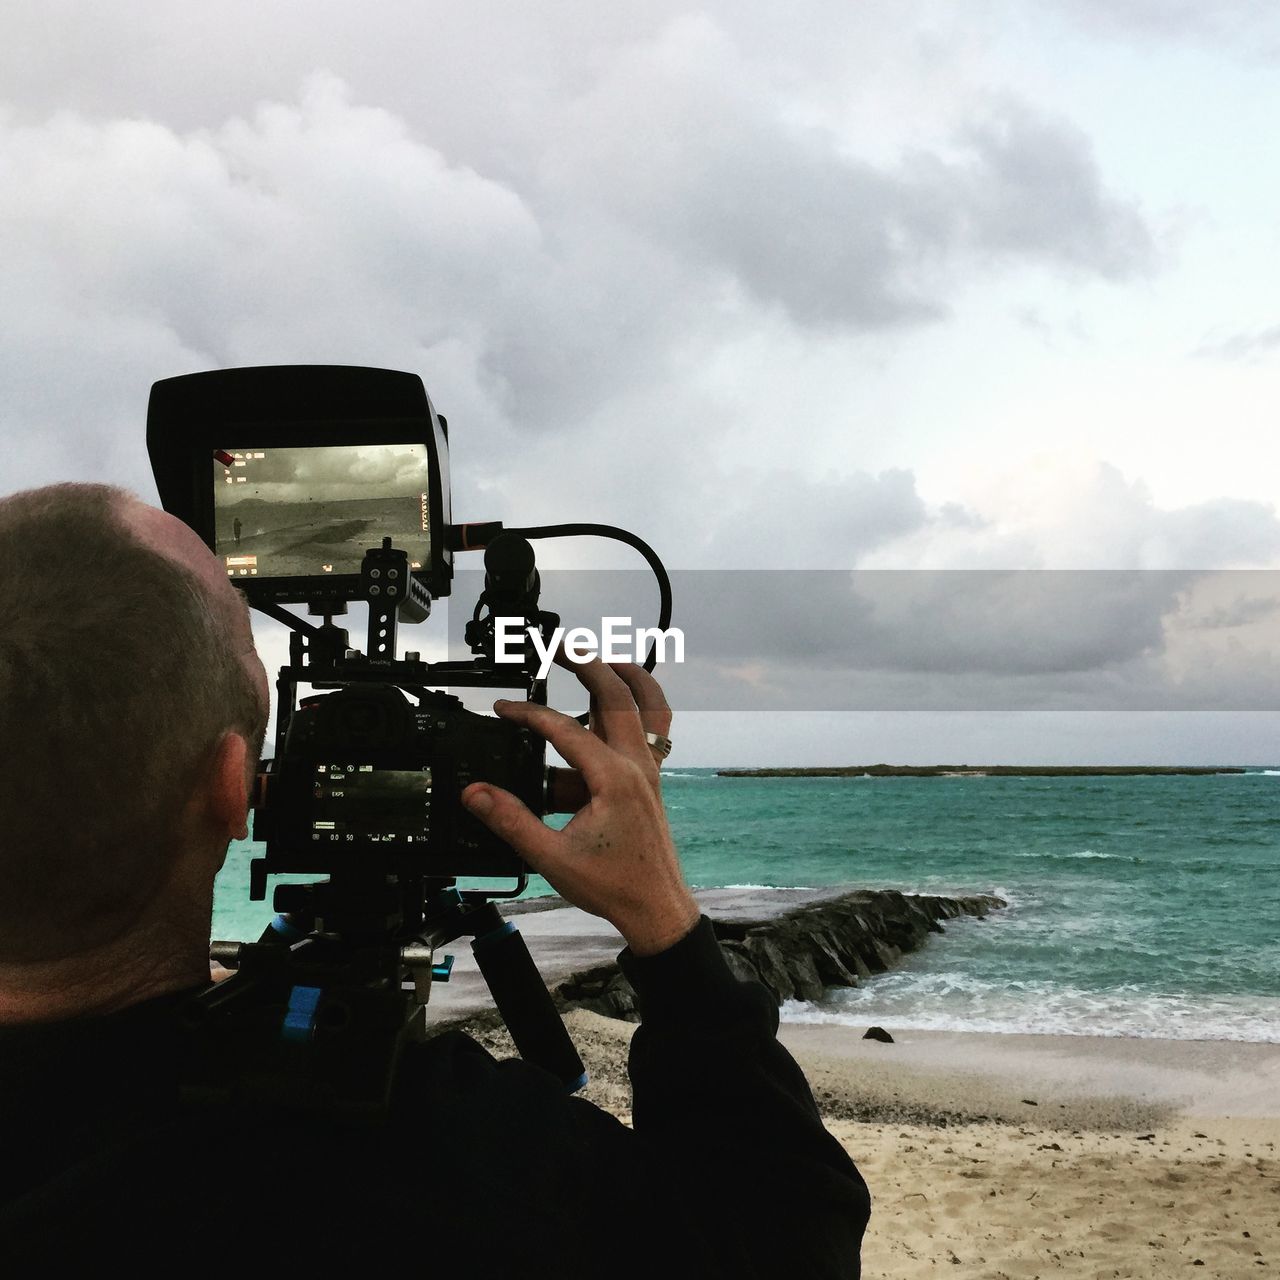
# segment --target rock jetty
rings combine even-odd
[[[817,1000],[828,987],[855,987],[864,979],[893,967],[903,954],[919,947],[931,933],[943,933],[942,921],[962,916],[981,918],[1007,905],[1003,899],[990,895],[958,897],[907,895],[891,890],[859,890],[796,908],[768,920],[714,919],[713,926],[732,969],[740,977],[761,982],[777,1000]],[[557,985],[553,993],[563,1008],[585,1008],[608,1017],[639,1021],[635,992],[619,968],[611,963],[575,975]]]

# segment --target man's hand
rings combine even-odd
[[[549,828],[514,795],[488,783],[473,783],[462,793],[463,804],[493,832],[507,842],[569,902],[614,924],[636,956],[656,954],[683,938],[698,922],[700,911],[683,878],[661,800],[658,763],[645,737],[646,731],[667,736],[672,716],[659,684],[635,664],[577,663],[562,659],[591,694],[591,730],[562,713],[532,703],[498,700],[496,713],[543,736],[582,775],[591,797],[561,832]]]

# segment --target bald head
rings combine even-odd
[[[121,519],[141,544],[168,559],[195,577],[202,585],[212,614],[225,628],[229,643],[246,668],[265,705],[269,699],[269,687],[265,671],[254,646],[249,609],[245,597],[232,584],[221,561],[186,523],[159,508],[152,507],[121,491],[118,510]]]
[[[187,526],[118,489],[95,485],[59,485],[0,498],[0,718],[23,764],[0,775],[0,961],[39,959],[93,947],[129,928],[166,881],[193,838],[226,846],[225,808],[207,804],[214,774],[231,738],[239,742],[241,822],[245,778],[257,760],[267,716],[268,680],[253,647],[245,606],[213,555]]]

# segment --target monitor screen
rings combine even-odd
[[[213,461],[215,553],[224,560],[228,575],[237,578],[313,577],[358,574],[365,551],[390,536],[395,547],[407,552],[412,570],[430,568],[429,457],[425,443],[396,443],[339,446],[218,449]]]

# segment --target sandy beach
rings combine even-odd
[[[1280,1262],[1280,1045],[1198,1041],[897,1031],[894,1044],[879,1044],[842,1027],[783,1025],[782,1038],[803,1065],[833,1131],[860,1166],[873,1193],[874,1211],[864,1250],[865,1275],[909,1278],[945,1272],[956,1277],[1166,1277],[1185,1267],[1203,1267],[1202,1275],[1227,1277],[1253,1275]]]
[[[901,1280],[930,1276],[995,1280],[1058,1276],[1163,1278],[1191,1268],[1205,1277],[1244,1277],[1280,1270],[1280,1043],[906,1030],[886,1023],[893,1044],[862,1039],[863,1029],[833,1023],[783,1022],[779,1036],[804,1069],[828,1126],[858,1164],[872,1191],[873,1213],[863,1252],[865,1276]],[[547,980],[614,958],[621,941],[608,925],[553,901],[535,901],[518,909],[520,926]],[[631,1097],[625,1062],[633,1025],[577,1009],[565,1018],[591,1075],[585,1096],[628,1120]],[[515,1054],[504,1028],[494,1026],[489,1000],[469,955],[460,953],[454,981],[432,998],[435,1017],[480,1016],[468,1029],[501,1057]],[[803,891],[711,890],[698,895],[711,916],[772,915],[823,895]]]
[[[858,1163],[872,1191],[873,1214],[863,1253],[864,1276],[908,1280],[928,1276],[998,1280],[1056,1276],[1164,1278],[1193,1267],[1203,1277],[1252,1277],[1280,1267],[1280,1045],[1087,1037],[1009,1036],[898,1030],[893,1045],[862,1040],[858,1031],[844,1027],[784,1024],[781,1037],[804,1067],[829,1128]],[[624,1066],[632,1025],[576,1010],[566,1019],[592,1076],[585,1095],[627,1120],[630,1097]],[[513,1052],[502,1031],[479,1032],[498,1054]]]

